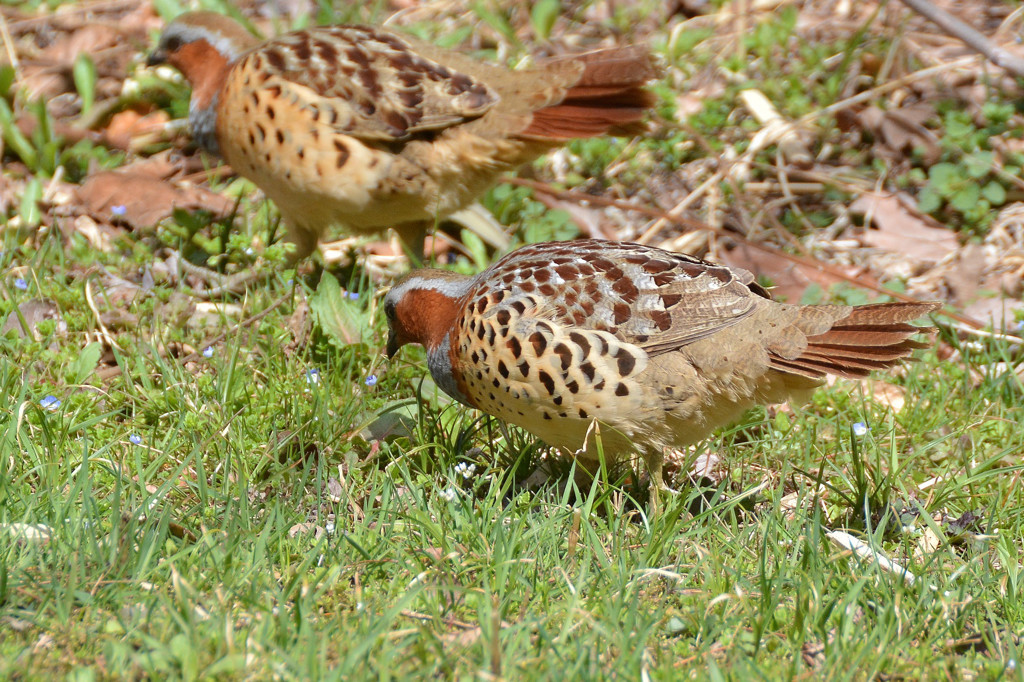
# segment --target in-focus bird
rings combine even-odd
[[[592,467],[597,460],[592,423],[598,421],[605,456],[616,462],[640,454],[649,469],[654,505],[663,482],[663,459],[666,448],[683,448],[697,442],[757,404],[770,404],[808,396],[830,374],[855,378],[892,365],[924,344],[910,337],[929,330],[908,323],[940,307],[938,303],[886,303],[866,305],[794,305],[778,302],[746,271],[647,246],[623,242],[582,240],[529,245],[509,254],[475,277],[434,269],[414,270],[392,287],[383,302],[390,329],[387,351],[390,358],[406,343],[419,343],[426,347],[429,370],[437,384],[454,399],[526,429],[546,443],[572,453]]]
[[[326,230],[336,225],[356,234],[375,233],[393,226],[414,254],[421,253],[427,227],[469,205],[498,180],[499,176],[574,138],[643,132],[642,119],[656,98],[642,86],[660,72],[648,50],[637,47],[612,48],[549,61],[532,69],[516,70],[480,63],[463,55],[379,28],[354,25],[310,28],[260,42],[234,20],[210,11],[184,13],[168,25],[148,63],[167,63],[180,71],[192,86],[189,119],[194,138],[205,149],[221,156],[235,171],[254,182],[277,205],[296,246],[295,260],[308,256]]]

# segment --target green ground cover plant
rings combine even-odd
[[[677,460],[675,482],[682,492],[650,517],[640,468],[583,482],[568,461],[538,480],[533,472],[551,455],[529,435],[453,403],[430,380],[421,348],[407,348],[392,362],[382,356],[387,326],[378,302],[389,278],[357,258],[289,270],[276,213],[245,181],[215,175],[203,185],[230,198],[225,213],[179,208],[150,230],[124,226],[118,203],[106,222],[59,193],[97,174],[168,149],[194,151],[173,134],[122,150],[90,135],[74,141],[56,124],[88,120],[96,131],[136,102],[180,118],[187,110],[187,89],[130,68],[140,90],[111,96],[102,57],[71,62],[72,110],[28,94],[13,76],[0,75],[4,165],[0,276],[0,679],[820,679],[1022,679],[1024,509],[1021,342],[1011,329],[970,330],[945,317],[934,343],[912,362],[868,382],[836,381],[802,407],[760,409]],[[761,127],[736,104],[740,89],[756,82],[788,120],[812,117],[846,96],[875,62],[901,62],[899,31],[863,21],[843,40],[800,32],[817,5],[789,6],[722,52],[709,25],[664,18],[662,3],[541,2],[527,9],[491,1],[411,17],[417,33],[510,64],[566,35],[586,35],[595,23],[621,42],[646,40],[668,65],[652,135],[640,141],[589,140],[523,171],[559,190],[670,209],[682,195],[672,182],[707,180],[722,158],[740,159]],[[961,244],[985,244],[1000,205],[1018,199],[1019,158],[1004,142],[1020,140],[1024,124],[1011,104],[987,105],[979,117],[952,99],[927,124],[939,147],[886,156],[875,138],[829,119],[810,146],[838,171],[813,195],[757,194],[781,176],[778,146],[754,150],[747,178],[714,182],[718,199],[694,208],[722,205],[734,235],[848,265],[814,240],[824,233],[838,241],[846,205],[880,180],[917,195],[921,210],[955,227]],[[579,202],[554,205],[525,186],[495,187],[483,202],[518,244],[580,235]],[[181,269],[190,263],[228,274],[261,267],[268,276],[243,292],[202,297]],[[305,21],[381,21],[391,7],[337,7],[322,1],[307,16],[280,20],[281,31]],[[449,266],[476,272],[500,255],[466,231]],[[805,290],[808,299],[860,302],[866,289],[848,281]],[[691,112],[686,87],[718,68],[732,74]],[[59,17],[55,2],[7,4],[16,36],[23,17]],[[896,265],[878,277],[897,296],[911,277]],[[873,558],[846,549],[837,531],[856,538]],[[636,232],[611,235],[637,238],[651,217],[627,215]],[[153,7],[165,19],[185,8],[164,0]]]

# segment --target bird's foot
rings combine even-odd
[[[190,293],[198,298],[209,299],[216,298],[229,294],[242,294],[251,285],[259,283],[271,274],[262,267],[263,261],[259,259],[245,270],[231,275],[225,275],[202,266],[195,265],[176,253],[178,266],[182,272],[202,282],[205,286],[200,289],[191,289]]]

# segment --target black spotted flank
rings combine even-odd
[[[292,45],[293,52],[298,59],[302,61],[308,61],[312,56],[312,50],[311,46],[312,38],[309,33],[303,33],[296,36],[298,38]]]
[[[576,332],[570,332],[569,337],[571,342],[582,350],[582,357],[587,357],[591,351],[591,345],[587,338],[583,334]]]
[[[286,61],[284,56],[276,49],[269,49],[264,51],[264,55],[272,67],[277,71],[282,72],[286,70]]]
[[[554,348],[554,352],[559,358],[561,368],[563,372],[567,371],[572,361],[572,353],[569,347],[564,343],[560,343]]]
[[[538,373],[538,379],[543,385],[549,395],[553,395],[555,390],[555,384],[553,378],[546,372],[541,369]]]
[[[593,382],[596,375],[596,370],[593,364],[589,362],[584,362],[580,367],[581,372],[586,376],[588,382]]]
[[[529,340],[533,347],[534,351],[536,357],[540,358],[546,349],[548,342],[544,335],[539,332],[534,332],[529,336]]]
[[[324,41],[316,41],[315,46],[316,50],[320,57],[330,69],[337,67],[338,53],[336,49],[331,43]]]
[[[350,153],[346,145],[338,140],[334,140],[334,146],[338,153],[336,164],[338,168],[342,168],[346,163],[349,157]]]
[[[629,375],[632,372],[636,365],[636,358],[628,352],[620,348],[615,355],[619,374],[624,377]]]

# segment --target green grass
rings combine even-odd
[[[660,518],[646,519],[620,488],[601,483],[576,495],[550,487],[531,493],[515,483],[538,453],[528,439],[435,400],[416,350],[385,366],[377,355],[384,333],[376,318],[366,345],[339,351],[321,336],[302,348],[289,347],[288,318],[306,293],[280,283],[244,301],[246,314],[266,309],[279,295],[287,300],[262,319],[213,347],[213,356],[185,363],[161,353],[136,330],[118,333],[120,375],[101,381],[80,358],[95,321],[68,310],[66,333],[54,326],[38,341],[3,339],[0,388],[9,406],[0,423],[0,611],[0,677],[98,676],[338,678],[474,677],[484,673],[530,679],[707,676],[924,676],[977,674],[984,679],[1012,678],[1006,662],[1018,660],[1024,609],[1021,597],[1020,407],[1021,385],[1005,377],[977,381],[971,376],[1009,349],[994,347],[969,355],[969,363],[947,363],[930,354],[908,369],[906,407],[895,415],[872,401],[858,383],[842,383],[820,392],[806,410],[765,422],[760,414],[706,446],[722,455],[728,474],[696,517],[685,510],[695,493],[685,490]],[[34,295],[72,301],[84,298],[83,282],[68,283],[52,257],[35,261],[29,291],[5,288],[4,310]],[[844,527],[920,576],[913,585],[849,556],[825,536]],[[359,430],[385,410],[405,411],[405,435],[372,447]],[[140,301],[129,308],[152,310],[147,329],[171,327],[159,308]],[[954,534],[950,522],[970,510],[980,521]],[[850,436],[855,420],[871,424],[868,436]],[[49,394],[62,401],[53,411],[39,404]],[[195,337],[188,329],[176,329],[166,339]],[[28,524],[47,536],[31,538],[20,524]],[[921,491],[918,484],[934,476],[942,480]],[[467,478],[459,464],[476,466]]]
[[[717,481],[700,488],[686,484],[658,518],[647,518],[635,478],[574,488],[571,466],[537,491],[522,485],[545,451],[526,434],[451,404],[429,380],[421,349],[407,348],[391,363],[383,360],[384,322],[365,272],[335,273],[356,301],[315,292],[294,272],[277,272],[245,295],[200,311],[187,290],[157,273],[169,248],[228,270],[252,267],[248,246],[279,266],[282,249],[266,237],[279,231],[274,213],[243,199],[234,230],[180,213],[153,233],[121,237],[110,252],[98,251],[72,230],[31,231],[41,220],[40,197],[57,165],[76,181],[92,167],[114,167],[122,156],[88,142],[66,149],[49,133],[18,138],[0,110],[8,140],[5,162],[21,160],[31,185],[4,218],[21,217],[21,230],[3,229],[0,250],[0,320],[37,298],[53,302],[61,316],[35,325],[36,336],[0,335],[0,679],[645,679],[1019,679],[1024,618],[1024,496],[1021,492],[1024,384],[996,364],[1016,362],[1019,346],[942,339],[960,353],[952,358],[928,350],[903,370],[879,377],[905,389],[905,406],[895,412],[875,401],[869,383],[838,382],[795,413],[758,412],[699,447],[722,458]],[[606,186],[601,169],[630,150],[614,194],[648,198],[647,178],[745,148],[757,127],[735,104],[739,85],[757,83],[789,118],[802,116],[847,95],[847,72],[822,62],[838,52],[844,65],[892,47],[869,30],[837,48],[799,41],[794,9],[748,33],[742,58],[722,48],[703,27],[667,35],[653,4],[625,4],[607,20],[628,39],[650,39],[674,71],[657,88],[667,118],[686,77],[710,64],[741,73],[682,127],[666,125],[633,146],[601,140],[572,143],[563,159],[567,180]],[[987,158],[989,137],[1024,130],[998,106],[982,118],[949,112],[942,121],[945,184],[914,167],[894,180],[913,190],[931,187],[936,208],[971,234],[983,234],[989,217],[956,208],[963,179],[999,180],[972,170]],[[478,3],[484,53],[505,36],[510,58],[590,19],[551,17],[551,2],[530,14],[506,3]],[[484,202],[523,242],[575,235],[568,213],[547,210],[522,187],[499,186]],[[913,584],[838,547],[827,533],[844,530],[916,574]],[[857,160],[859,178],[896,173],[826,125],[815,143]],[[143,97],[182,115],[187,90],[141,79]],[[323,2],[316,19],[360,21],[384,15],[382,4],[338,10]],[[467,40],[477,26],[457,18],[452,25],[417,27],[427,37]],[[113,274],[141,285],[147,268],[155,283],[119,299]],[[494,257],[478,244],[456,267],[469,272]],[[768,177],[775,150],[760,152],[751,179]],[[363,331],[358,344],[337,344],[339,329]],[[786,207],[777,217],[785,226],[807,224]],[[811,217],[835,218],[818,197]],[[0,68],[0,91],[14,102],[4,70]],[[842,203],[845,193],[830,188],[829,202]]]

